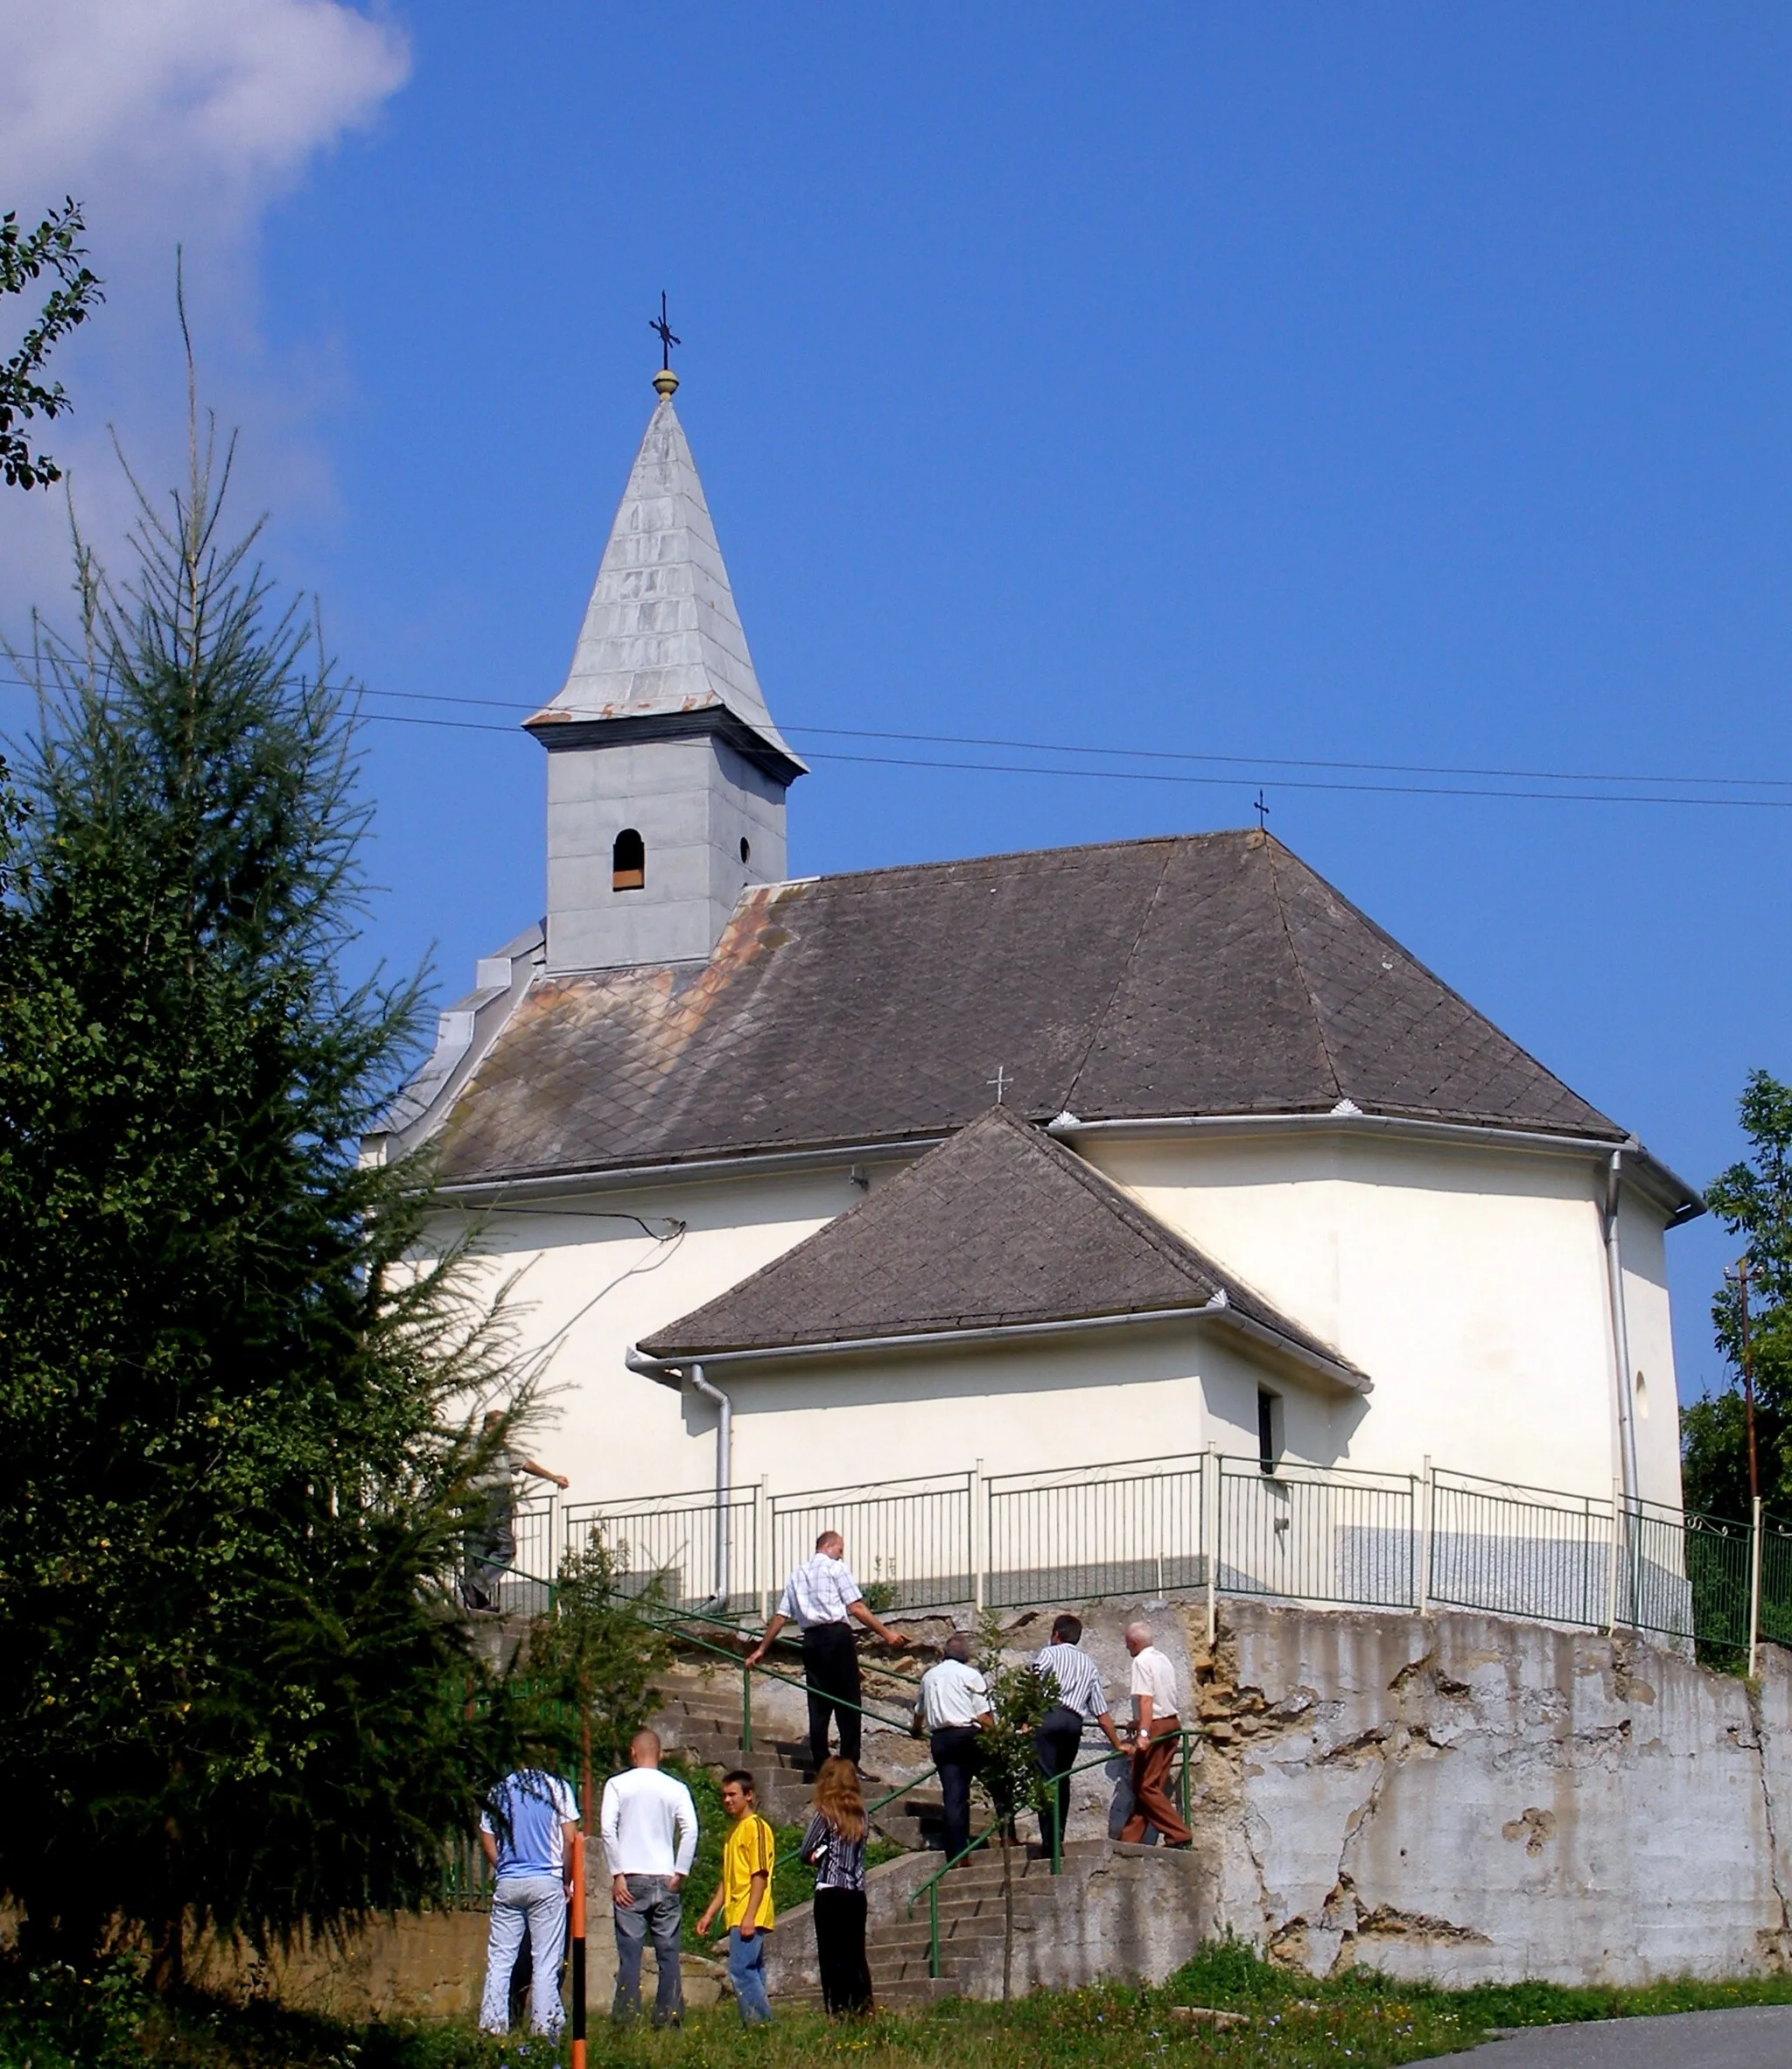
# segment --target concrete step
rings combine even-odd
[[[899,2011],[920,2010],[958,1993],[953,1978],[933,1979],[924,1974],[912,1977],[887,1977],[873,1970],[875,2000],[880,2010]],[[773,1999],[774,2012],[780,2007],[820,2010],[823,2003],[818,1988],[780,1991]]]

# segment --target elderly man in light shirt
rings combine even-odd
[[[1135,1621],[1125,1629],[1124,1640],[1132,1661],[1130,1684],[1134,1714],[1130,1783],[1136,1807],[1117,1836],[1124,1842],[1143,1842],[1148,1828],[1155,1828],[1171,1847],[1187,1847],[1193,1836],[1178,1815],[1167,1793],[1167,1783],[1180,1737],[1180,1694],[1173,1662],[1155,1644],[1151,1625]]]
[[[660,1770],[662,1746],[657,1734],[644,1729],[630,1743],[631,1770],[607,1781],[601,1798],[600,1828],[612,1883],[618,1971],[612,2017],[620,2024],[639,2015],[640,1971],[644,1943],[651,1933],[658,1975],[652,2023],[655,2028],[682,2024],[682,2004],[679,1949],[682,1885],[694,1857],[699,1829],[690,1789]]]
[[[946,1642],[943,1658],[922,1677],[912,1728],[918,1735],[924,1728],[929,1736],[929,1750],[940,1778],[942,1799],[944,1851],[948,1863],[966,1849],[970,1842],[970,1789],[976,1759],[978,1734],[994,1723],[984,1675],[970,1664],[975,1646],[970,1633],[958,1632]]]
[[[746,1657],[748,1669],[760,1664],[780,1632],[793,1620],[802,1627],[803,1674],[808,1694],[811,1760],[816,1772],[829,1758],[829,1722],[836,1717],[840,1756],[858,1765],[861,1750],[862,1681],[851,1622],[857,1621],[892,1648],[906,1645],[906,1638],[885,1625],[864,1602],[862,1590],[844,1559],[844,1543],[839,1533],[830,1529],[816,1538],[815,1555],[791,1571],[777,1611],[768,1624],[763,1639]]]

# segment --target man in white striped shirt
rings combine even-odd
[[[1110,1716],[1098,1668],[1080,1646],[1083,1625],[1077,1617],[1065,1612],[1054,1620],[1050,1643],[1035,1656],[1035,1670],[1053,1678],[1057,1698],[1035,1730],[1035,1746],[1045,1786],[1040,1804],[1040,1838],[1048,1856],[1054,1851],[1054,1831],[1061,1836],[1067,1832],[1070,1793],[1069,1771],[1076,1765],[1085,1721],[1097,1723],[1116,1751],[1127,1751]]]
[[[748,1669],[759,1665],[782,1629],[793,1620],[802,1627],[804,1681],[808,1690],[810,1747],[813,1766],[817,1772],[828,1758],[830,1716],[837,1718],[840,1756],[858,1765],[861,1747],[862,1683],[851,1621],[857,1621],[892,1648],[906,1646],[907,1639],[886,1626],[864,1602],[861,1588],[844,1560],[844,1543],[839,1533],[829,1529],[817,1537],[815,1555],[791,1571],[779,1606],[760,1643],[746,1656]]]

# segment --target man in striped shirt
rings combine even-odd
[[[1054,1831],[1060,1835],[1067,1830],[1070,1793],[1069,1772],[1076,1764],[1086,1720],[1096,1723],[1117,1753],[1127,1751],[1110,1716],[1099,1672],[1091,1658],[1079,1648],[1083,1627],[1077,1617],[1065,1612],[1054,1620],[1050,1643],[1035,1656],[1035,1669],[1055,1683],[1056,1701],[1036,1728],[1035,1746],[1046,1789],[1040,1799],[1040,1817],[1042,1843],[1048,1856],[1054,1851]]]

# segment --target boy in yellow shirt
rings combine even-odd
[[[745,1770],[735,1770],[724,1776],[721,1790],[723,1807],[733,1822],[723,1848],[721,1882],[697,1926],[698,1935],[709,1932],[719,1912],[728,1940],[728,1971],[744,2024],[769,2022],[772,2015],[764,1975],[765,1936],[774,1926],[771,1882],[776,1847],[770,1825],[756,1812],[754,1777]]]

